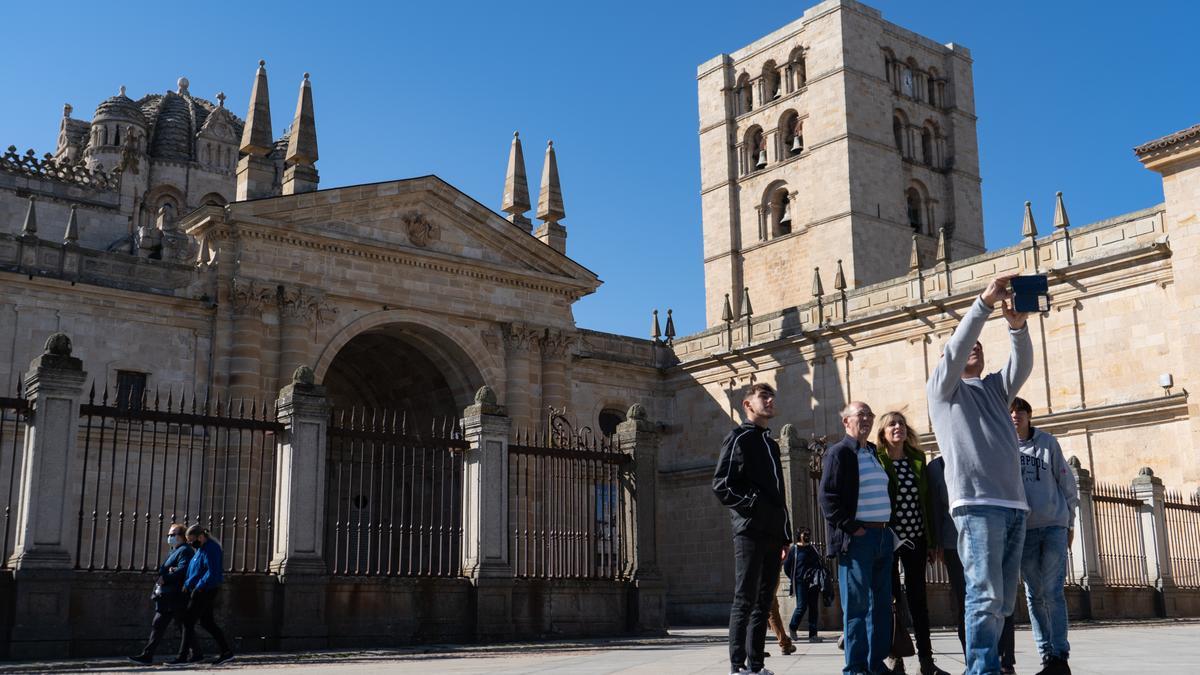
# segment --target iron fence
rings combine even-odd
[[[1113,586],[1149,586],[1140,514],[1143,502],[1135,497],[1131,488],[1125,486],[1104,484],[1097,482],[1094,487],[1093,496],[1097,534],[1097,544],[1101,572],[1106,583]]]
[[[15,546],[17,505],[20,478],[24,453],[24,435],[29,412],[28,402],[20,397],[10,398],[0,397],[0,503],[3,509],[0,538],[2,542],[0,567],[7,568],[9,559]]]
[[[355,409],[334,412],[328,433],[326,557],[334,575],[455,577],[461,575],[462,525],[462,489],[464,477],[464,451],[469,447],[456,420],[434,421],[429,436],[422,436],[409,429],[405,416],[395,411]]]
[[[1166,534],[1173,578],[1176,586],[1184,588],[1200,588],[1200,493],[1192,493],[1186,501],[1179,491],[1167,491],[1164,505]]]
[[[99,401],[93,384],[86,403],[80,406],[83,465],[82,494],[76,550],[76,568],[86,570],[150,570],[168,551],[162,535],[171,523],[204,526],[223,546],[225,571],[237,573],[267,572],[272,537],[277,439],[283,427],[264,403],[180,396],[142,393],[140,400],[121,400],[105,385]]]
[[[612,440],[594,434],[589,427],[582,427],[577,433],[563,414],[553,410],[547,431],[520,431],[509,445],[509,469],[510,557],[516,577],[535,578],[624,579],[630,574],[632,561],[627,548],[631,543],[630,503],[626,493],[626,479],[633,457],[621,452]]]

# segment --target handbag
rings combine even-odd
[[[916,655],[916,651],[913,642],[906,626],[895,603],[892,604],[892,617],[893,621],[892,640],[890,656],[897,658],[911,657]]]

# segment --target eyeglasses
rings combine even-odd
[[[860,411],[849,416],[850,417],[856,417],[862,419],[871,419],[875,418],[875,414],[871,412],[864,412]]]

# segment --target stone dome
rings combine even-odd
[[[146,125],[146,119],[137,103],[125,95],[123,86],[120,93],[105,100],[99,104],[93,116],[93,123],[108,121],[117,121],[134,122],[143,127]]]
[[[206,100],[192,96],[183,88],[181,93],[168,91],[164,94],[149,95],[136,102],[145,118],[150,120],[148,154],[153,158],[186,161],[197,159],[196,154],[195,138],[209,116],[218,106]],[[229,113],[235,132],[240,138],[243,121]]]

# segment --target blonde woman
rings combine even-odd
[[[902,413],[893,411],[885,414],[879,419],[877,435],[878,457],[888,475],[892,517],[889,526],[903,544],[896,551],[892,575],[892,592],[897,602],[901,603],[900,594],[899,570],[902,565],[905,576],[904,594],[912,617],[921,675],[950,675],[935,665],[931,645],[925,583],[926,569],[932,545],[925,455],[920,447],[919,438]],[[905,672],[898,658],[895,672]]]

